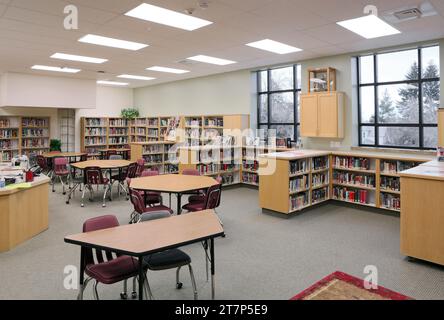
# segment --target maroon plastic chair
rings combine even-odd
[[[201,193],[203,194],[198,195],[194,195],[189,197],[188,199],[189,203],[197,203],[201,202],[201,203],[205,202],[205,192]],[[219,176],[215,179],[219,184],[222,184],[222,178],[223,177]]]
[[[52,183],[52,192],[55,192],[55,179],[59,178],[60,181],[62,185],[63,195],[67,194],[66,193],[65,188],[65,184],[63,180],[64,177],[66,179],[66,183],[69,187],[70,179],[70,172],[68,168],[68,160],[65,158],[55,158],[54,161],[53,176],[51,177]]]
[[[130,187],[129,190],[131,203],[132,203],[134,207],[134,211],[131,213],[130,218],[130,223],[134,223],[138,221],[140,216],[145,213],[150,213],[160,211],[167,211],[173,214],[173,210],[170,208],[164,205],[146,206],[145,203],[144,195],[141,194],[141,192],[136,191]]]
[[[145,161],[144,159],[140,159],[138,160],[137,161],[137,165],[136,174],[135,176],[137,177],[141,177],[142,172],[145,170]]]
[[[102,172],[99,167],[88,167],[84,169],[85,181],[85,188],[83,189],[81,206],[84,207],[84,198],[86,189],[90,190],[90,199],[92,202],[94,193],[93,192],[93,186],[95,185],[100,186],[104,186],[105,188],[102,207],[106,207],[106,203],[105,199],[109,191],[110,196],[110,200],[112,200],[111,185],[109,179],[104,177]]]
[[[46,158],[41,155],[37,155],[36,157],[37,165],[41,168],[42,172],[47,174],[49,170],[48,162],[47,162]]]
[[[153,206],[157,204],[163,205],[163,198],[160,192],[157,192],[150,191],[146,192],[146,205],[149,206]],[[148,177],[157,176],[159,175],[159,171],[155,170],[144,170],[141,175],[141,177]]]
[[[99,297],[97,288],[99,283],[110,285],[123,281],[126,283],[127,279],[138,277],[138,260],[132,257],[116,254],[115,258],[112,252],[108,251],[95,250],[87,247],[82,247],[82,258],[81,265],[87,277],[81,285],[78,296],[78,300],[83,300],[83,294],[88,284],[91,280],[95,280],[94,289],[94,298],[99,301]],[[83,225],[83,232],[91,232],[116,227],[120,225],[116,217],[112,215],[106,215],[87,220]],[[125,299],[126,291],[125,285],[125,292],[121,293],[121,297]],[[148,285],[145,278],[144,284]]]
[[[125,184],[126,180],[128,177],[129,171],[129,167],[123,167],[118,170],[116,174],[111,177],[111,187],[113,186],[116,181],[118,184],[118,194],[120,198],[121,192],[122,190],[125,195],[126,195],[128,201],[129,199],[129,193],[126,185]]]
[[[106,150],[105,158],[106,160],[110,160],[110,157],[113,156],[118,155],[116,150],[108,150],[107,152]]]
[[[136,177],[136,175],[137,167],[138,167],[137,163],[131,163],[128,167],[128,173],[127,177],[131,179]]]
[[[204,202],[189,203],[183,206],[183,209],[188,211],[189,212],[194,212],[201,211],[209,209],[214,209],[218,207],[220,205],[222,189],[222,184],[218,184],[210,187],[205,195],[205,199]]]

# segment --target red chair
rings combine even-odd
[[[46,158],[41,155],[37,155],[36,158],[37,164],[41,169],[44,174],[48,174],[50,170],[49,165],[48,167],[48,163],[46,159]]]
[[[51,179],[52,181],[52,192],[55,192],[55,181],[54,181],[57,177],[59,178],[62,185],[63,193],[64,196],[66,194],[65,187],[65,182],[64,184],[63,179],[64,177],[66,179],[66,183],[69,188],[70,180],[70,172],[68,168],[68,160],[65,158],[55,158],[54,160],[54,164],[53,171],[54,173]]]
[[[160,211],[167,211],[173,214],[173,210],[170,208],[164,205],[146,206],[144,197],[141,193],[136,191],[130,187],[129,190],[131,203],[132,203],[134,207],[134,211],[131,213],[130,218],[130,223],[134,223],[138,221],[140,216],[145,213],[150,213]]]
[[[123,281],[126,281],[131,278],[136,278],[138,275],[138,260],[131,257],[117,254],[115,259],[113,253],[109,251],[94,250],[86,247],[82,247],[82,256],[81,267],[87,277],[84,281],[81,281],[81,285],[78,296],[78,300],[83,300],[84,291],[91,280],[95,280],[94,289],[94,298],[99,301],[99,297],[97,288],[99,283],[110,285]],[[116,217],[111,215],[107,215],[90,219],[85,222],[83,226],[83,232],[91,232],[116,227],[120,225]],[[145,294],[147,289],[149,291],[147,279],[145,279],[144,283]],[[121,294],[122,299],[126,297],[126,291]],[[83,280],[83,273],[81,277]]]
[[[84,172],[85,178],[85,186],[82,193],[82,199],[81,206],[84,207],[84,198],[86,189],[90,190],[90,201],[94,200],[93,199],[93,186],[95,185],[99,186],[101,185],[105,187],[103,198],[103,202],[102,207],[106,207],[106,203],[105,199],[109,191],[110,196],[110,200],[112,200],[111,185],[109,179],[104,177],[102,172],[99,167],[87,167]]]
[[[137,163],[131,163],[128,168],[128,178],[133,179],[131,178],[136,178],[136,174],[137,168],[138,167]]]
[[[205,192],[203,192],[199,195],[194,195],[189,197],[188,199],[189,203],[197,203],[201,202],[201,203],[205,202]],[[223,177],[219,176],[215,179],[219,184],[222,184],[222,178]]]
[[[136,177],[141,177],[142,172],[145,170],[145,161],[144,159],[141,159],[137,160],[137,166],[136,173]]]
[[[149,191],[147,192],[146,193],[146,205],[149,206],[153,206],[157,204],[163,205],[163,200],[162,196],[160,192],[153,192]],[[146,177],[157,176],[159,175],[159,171],[153,170],[146,170],[142,172],[141,177]]]
[[[209,209],[214,209],[218,207],[220,205],[222,189],[222,185],[220,184],[216,184],[218,185],[211,186],[208,190],[205,196],[204,202],[189,203],[183,206],[183,209],[188,211],[189,212],[194,212],[201,211]]]
[[[106,150],[105,158],[106,160],[110,160],[110,157],[113,156],[118,155],[117,151],[115,150],[108,150],[107,152]]]
[[[126,185],[125,184],[127,177],[128,179],[129,167],[123,167],[118,170],[117,174],[112,176],[111,179],[111,187],[113,186],[115,182],[118,182],[118,194],[120,198],[121,192],[122,190],[125,195],[126,193],[126,199],[129,200],[129,193]]]

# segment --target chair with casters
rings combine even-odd
[[[129,190],[130,198],[131,202],[133,205],[134,209],[130,216],[130,224],[133,223],[137,222],[140,216],[145,213],[149,213],[159,211],[166,211],[170,213],[171,214],[173,214],[173,210],[166,206],[162,205],[148,206],[148,208],[145,204],[144,195],[140,192],[135,190],[130,187]]]
[[[198,295],[196,283],[191,263],[191,257],[184,252],[178,249],[172,249],[150,255],[143,258],[144,265],[148,271],[158,271],[176,269],[176,288],[182,290],[183,284],[180,280],[180,271],[182,267],[188,266],[194,294],[194,299],[198,300]],[[153,212],[141,214],[138,222],[142,223],[153,220],[167,218],[171,216],[170,211],[153,211]],[[147,286],[149,289],[149,285],[147,282]],[[144,278],[148,280],[148,277]]]
[[[51,178],[52,182],[52,192],[55,192],[55,181],[58,177],[62,185],[63,195],[67,194],[66,193],[65,188],[65,184],[63,180],[64,177],[65,179],[69,189],[70,183],[70,171],[68,167],[68,160],[65,158],[55,158],[53,163],[53,174]]]
[[[93,201],[93,186],[104,186],[105,188],[102,207],[106,207],[106,197],[109,192],[110,201],[112,201],[111,184],[109,179],[104,177],[102,171],[99,167],[88,167],[84,169],[85,181],[86,183],[82,192],[82,197],[81,206],[84,207],[84,198],[86,189],[88,189],[90,193],[90,200]]]
[[[145,198],[146,200],[146,206],[153,206],[157,204],[163,205],[163,198],[160,192],[156,192],[148,191]],[[141,177],[148,177],[157,176],[159,175],[159,171],[155,170],[144,170],[141,175]]]
[[[136,173],[136,177],[141,177],[142,172],[145,170],[145,161],[144,159],[141,159],[137,160],[137,166]]]
[[[137,164],[138,163],[131,163],[128,167],[128,178],[132,179],[135,178],[136,178]]]
[[[98,283],[109,285],[124,281],[124,292],[121,293],[121,298],[126,300],[126,286],[127,280],[132,278],[137,279],[139,271],[138,266],[139,263],[137,259],[127,256],[116,254],[115,256],[112,252],[82,247],[82,256],[83,258],[81,262],[84,273],[87,277],[79,289],[78,300],[83,300],[84,292],[89,282],[95,281],[93,293],[95,299],[99,301],[98,289]],[[107,215],[86,220],[83,226],[83,232],[91,232],[116,227],[120,225],[116,217],[112,215]],[[146,278],[144,280],[144,290],[147,297],[151,296],[149,284]]]
[[[118,187],[118,194],[120,198],[121,192],[122,190],[125,195],[126,195],[126,199],[129,200],[129,193],[126,184],[126,180],[128,177],[129,167],[122,167],[116,172],[112,172],[113,174],[111,178],[111,187],[113,186],[116,181],[118,184],[117,189]]]
[[[198,195],[193,195],[188,198],[189,203],[197,203],[201,202],[201,203],[205,202],[205,191],[203,191]],[[219,184],[222,184],[222,178],[223,177],[219,176],[215,179]]]

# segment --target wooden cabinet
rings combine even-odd
[[[439,147],[444,147],[444,109],[439,109],[438,116],[438,120],[439,138]]]
[[[332,93],[324,93],[304,95],[301,96],[301,136],[304,137],[332,138],[344,138],[344,93],[338,92],[334,92]]]

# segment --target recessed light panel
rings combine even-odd
[[[100,36],[96,35],[89,34],[77,40],[80,42],[110,47],[123,49],[135,51],[148,47],[148,45],[140,43],[123,40]]]
[[[264,39],[266,40],[263,40],[246,44],[248,46],[275,53],[280,54],[286,54],[290,53],[299,52],[303,50],[289,45],[272,40],[268,39]]]
[[[128,83],[112,81],[105,81],[99,80],[101,81],[97,81],[97,84],[105,85],[120,86],[127,86],[130,84]]]
[[[177,69],[165,67],[158,66],[155,66],[148,68],[145,70],[161,72],[178,74],[182,74],[190,72],[191,71],[185,70]]]
[[[81,71],[80,69],[66,68],[56,67],[39,65],[35,65],[30,68],[34,70],[50,71],[54,72],[71,73],[77,73]]]
[[[63,60],[75,61],[91,63],[99,64],[109,61],[106,59],[94,58],[90,57],[75,55],[60,53],[56,53],[51,56],[51,58]]]
[[[209,21],[188,15],[174,11],[149,4],[144,3],[130,11],[124,15],[152,22],[186,30],[192,31],[214,23]]]
[[[393,35],[402,33],[381,19],[374,15],[369,15],[363,17],[337,22],[337,24],[365,38],[370,39]]]
[[[213,57],[204,55],[198,55],[196,56],[195,56],[187,58],[187,60],[191,60],[205,63],[219,65],[227,65],[236,63],[235,61],[227,60]]]
[[[141,76],[133,75],[124,74],[122,75],[117,76],[118,78],[131,79],[136,80],[140,80],[147,81],[156,79],[157,78]]]

